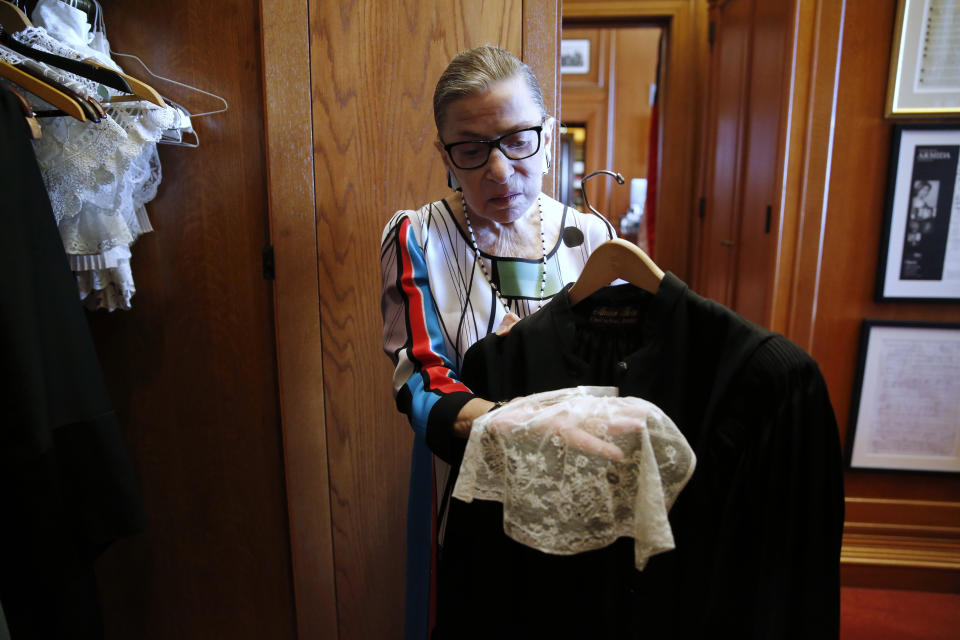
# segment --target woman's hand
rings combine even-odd
[[[520,317],[510,311],[504,318],[499,326],[495,331],[496,335],[501,336],[506,335],[514,324],[520,320]]]
[[[461,408],[453,425],[454,435],[465,439],[468,438],[472,427],[473,420],[489,412],[495,405],[495,403],[481,398],[473,398]]]
[[[559,436],[568,446],[581,451],[616,461],[623,460],[624,454],[620,447],[603,439],[605,435],[613,436],[627,433],[643,428],[643,422],[631,417],[626,419],[618,417],[612,419],[600,420],[593,418],[584,419],[575,406],[566,407],[562,404],[544,408],[520,402],[514,405],[507,405],[497,411],[487,426],[488,432],[508,437],[520,425],[524,425],[527,438],[530,433],[535,433],[544,438]],[[576,400],[569,400],[565,402],[575,404]]]
[[[453,425],[454,434],[459,437],[468,438],[472,427],[473,420],[480,416],[485,414],[495,407],[495,403],[481,398],[474,398],[461,408]],[[498,335],[502,336],[507,334],[511,328],[520,318],[515,314],[510,311],[504,318],[495,332]]]

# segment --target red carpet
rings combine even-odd
[[[886,590],[843,587],[842,591],[841,640],[960,640],[960,594]]]

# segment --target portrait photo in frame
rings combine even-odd
[[[891,55],[886,112],[887,117],[912,117],[921,116],[942,117],[960,114],[960,59],[957,51],[955,28],[960,19],[960,5],[942,0],[898,0],[898,4]]]
[[[848,459],[851,468],[949,472],[960,472],[960,323],[917,323],[865,320],[862,329],[858,371],[853,392],[848,430]]]
[[[880,251],[876,296],[877,301],[960,302],[960,162],[960,127],[948,125],[913,124],[894,126],[882,241]]]

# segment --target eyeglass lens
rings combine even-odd
[[[486,163],[493,148],[497,146],[507,158],[513,160],[522,160],[535,154],[539,149],[540,137],[538,128],[518,131],[493,141],[483,141],[459,143],[452,146],[449,151],[454,164],[463,169],[478,168]]]

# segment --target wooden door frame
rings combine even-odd
[[[579,26],[592,23],[621,25],[656,22],[666,25],[667,45],[665,76],[661,78],[663,101],[660,107],[661,118],[658,155],[657,220],[656,260],[663,268],[671,271],[684,280],[688,280],[692,271],[692,223],[697,210],[701,180],[701,163],[698,159],[699,143],[703,128],[707,46],[706,0],[567,0],[563,5],[563,19]],[[664,212],[677,213],[665,217]]]
[[[262,59],[264,72],[265,145],[270,235],[274,253],[274,292],[279,398],[282,423],[295,613],[299,639],[339,637],[324,394],[322,335],[319,303],[321,283],[317,268],[319,257],[317,244],[310,69],[310,24],[308,0],[278,0],[268,3],[260,1]],[[522,59],[530,65],[541,82],[547,112],[559,112],[559,64],[560,0],[524,0],[523,11]],[[550,194],[555,192],[556,172],[549,173],[543,188]],[[554,167],[558,151],[554,145]]]
[[[283,437],[289,530],[298,638],[337,638],[338,627],[324,404],[322,354],[316,231],[309,41],[309,4],[304,0],[278,0],[260,5],[264,86],[265,142],[270,233],[275,259],[274,303],[279,397]]]

